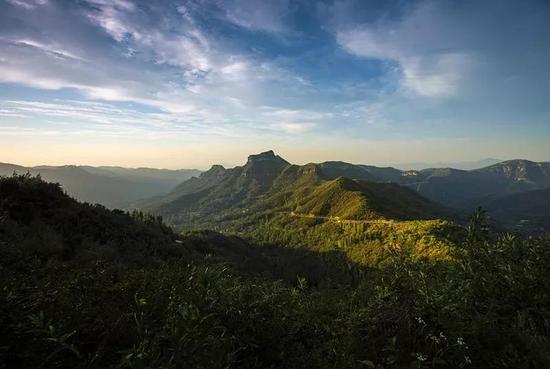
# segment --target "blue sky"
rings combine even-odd
[[[252,152],[274,149],[289,160],[300,163],[333,159],[376,164],[472,160],[488,157],[550,160],[550,2],[542,0],[425,1],[383,1],[355,0],[323,1],[182,0],[158,1],[116,0],[0,0],[0,161],[27,164],[106,164],[167,167],[206,167],[212,163],[239,164]]]

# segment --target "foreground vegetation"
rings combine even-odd
[[[192,232],[178,237],[157,218],[138,213],[130,214],[76,202],[64,195],[59,187],[28,175],[0,179],[0,367],[19,368],[467,368],[546,368],[550,366],[550,237],[521,239],[512,235],[493,235],[486,225],[483,212],[477,212],[466,229],[450,232],[447,224],[404,223],[392,226],[355,226],[304,219],[266,219],[255,231],[267,235],[252,234],[250,225],[242,224],[240,231],[251,240],[266,240],[256,247],[239,238],[208,232]],[[347,250],[362,243],[347,240],[378,239],[379,254],[368,256],[365,250]],[[419,241],[428,249],[438,241],[444,257],[435,257],[429,252],[419,252]],[[309,250],[299,241],[305,233],[307,239],[325,240],[318,249]],[[329,248],[335,233],[342,244]],[[383,228],[395,236],[380,238]],[[293,249],[277,247],[284,240]]]

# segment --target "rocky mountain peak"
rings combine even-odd
[[[214,172],[218,172],[225,171],[225,169],[222,165],[216,164],[215,165],[211,165],[213,166],[207,171]]]
[[[286,165],[289,165],[289,163],[281,157],[275,154],[273,150],[269,150],[261,153],[248,156],[247,164],[257,163],[262,162],[274,162]]]

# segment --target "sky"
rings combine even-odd
[[[550,0],[522,0],[333,0],[320,1],[292,0],[171,0],[161,1],[111,0],[0,0],[0,161],[21,164],[72,164],[145,166],[169,168],[206,168],[215,162],[227,165],[243,164],[249,154],[272,149],[291,162],[300,163],[334,160],[383,165],[411,162],[469,161],[488,157],[550,160]]]

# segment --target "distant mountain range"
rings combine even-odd
[[[510,160],[479,169],[466,171],[448,168],[428,169],[409,173],[406,180],[402,180],[401,183],[410,187],[428,198],[451,207],[466,209],[471,209],[493,198],[523,192],[541,189],[550,187],[550,162],[538,163],[525,160]]]
[[[465,170],[472,170],[481,168],[485,167],[502,162],[504,160],[492,158],[487,158],[480,160],[472,161],[450,162],[421,162],[401,163],[392,165],[396,168],[403,170],[419,170],[433,168],[451,168]]]
[[[72,165],[62,166],[44,166],[26,167],[12,164],[0,163],[0,175],[9,176],[15,172],[22,174],[28,172],[34,175],[40,174],[45,181],[60,183],[67,193],[79,200],[94,203],[100,203],[110,208],[121,208],[126,207],[138,200],[168,193],[180,183],[200,173],[200,171],[187,169],[175,170],[144,168],[127,168],[108,166],[95,167],[89,166],[76,166]]]
[[[141,202],[140,207],[161,215],[175,224],[201,224],[215,219],[230,218],[246,212],[258,212],[264,210],[287,211],[321,217],[336,217],[344,219],[427,219],[451,217],[471,212],[479,205],[487,206],[495,218],[509,225],[516,225],[520,219],[526,224],[530,219],[523,219],[519,209],[514,217],[503,218],[504,210],[499,210],[499,200],[515,194],[525,193],[525,197],[535,196],[544,198],[548,192],[535,192],[550,187],[550,163],[538,163],[525,160],[512,160],[469,171],[450,168],[436,168],[420,170],[400,170],[395,168],[353,164],[336,161],[308,164],[301,166],[291,164],[271,151],[251,156],[244,166],[227,169],[216,164],[209,170],[180,184],[171,193]],[[537,213],[547,211],[548,207],[543,206]]]
[[[47,181],[60,183],[68,194],[81,200],[111,207],[144,209],[163,216],[173,224],[210,226],[215,223],[240,218],[245,214],[268,212],[285,212],[317,217],[325,217],[351,220],[390,219],[402,220],[413,219],[456,218],[470,213],[478,206],[484,206],[496,221],[507,226],[531,230],[550,229],[550,163],[524,160],[510,160],[471,170],[451,168],[431,168],[419,170],[405,170],[388,167],[352,164],[338,161],[293,165],[271,151],[249,156],[245,165],[227,169],[220,165],[214,165],[208,171],[137,168],[74,166],[52,166],[25,167],[9,164],[0,164],[0,175],[9,175],[13,172],[39,174]]]
[[[550,187],[550,163],[546,162],[538,163],[525,160],[511,160],[502,162],[483,168],[468,171],[451,168],[435,168],[420,170],[401,170],[390,167],[384,168],[365,165],[356,165],[340,162],[326,162],[318,164],[325,172],[335,176],[379,182],[393,182],[410,188],[427,198],[451,208],[470,210],[494,198],[529,191],[544,189]]]

